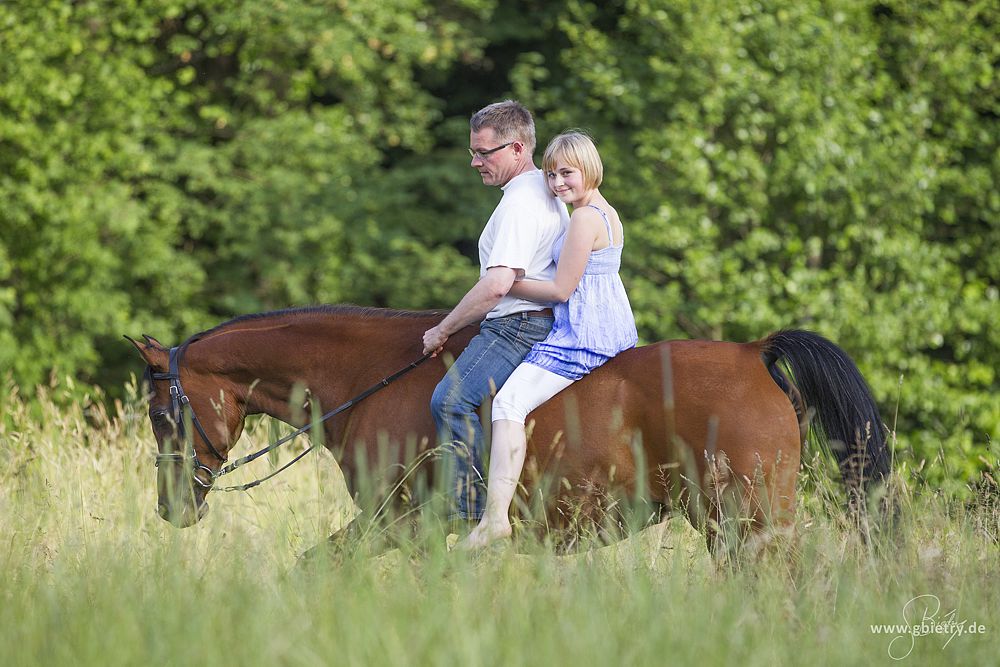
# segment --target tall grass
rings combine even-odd
[[[911,461],[897,464],[900,517],[895,533],[865,544],[841,509],[841,492],[822,458],[806,459],[793,540],[738,568],[719,567],[706,555],[703,537],[678,519],[598,551],[565,556],[541,544],[527,544],[527,555],[500,550],[473,556],[447,551],[438,535],[380,556],[353,555],[336,564],[320,560],[308,568],[296,567],[296,556],[344,524],[354,511],[332,456],[322,451],[250,493],[209,495],[212,511],[195,527],[179,531],[156,517],[152,439],[142,406],[133,398],[110,409],[63,404],[55,386],[29,406],[10,390],[0,403],[0,665],[224,665],[711,664],[892,664],[888,646],[898,633],[874,634],[871,625],[902,623],[905,603],[919,595],[935,595],[942,605],[934,620],[984,624],[986,634],[934,635],[914,637],[907,660],[919,664],[995,664],[1000,629],[999,550],[1000,512],[987,494],[971,505],[953,502],[929,488],[907,485]],[[263,444],[269,428],[264,423],[247,431],[245,448]],[[896,657],[905,653],[912,637],[904,636],[892,645]]]

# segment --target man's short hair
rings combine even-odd
[[[507,100],[491,104],[477,111],[470,119],[470,129],[475,133],[487,128],[493,129],[497,140],[501,143],[516,141],[522,142],[527,149],[529,155],[533,154],[536,143],[534,122],[531,114],[526,107],[514,100]]]
[[[580,170],[583,177],[584,187],[592,189],[599,187],[603,180],[603,164],[594,142],[590,136],[579,130],[569,130],[558,135],[551,140],[545,151],[542,162],[542,170],[547,173],[555,170],[557,162],[561,160],[567,164]]]

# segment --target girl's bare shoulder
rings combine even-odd
[[[600,225],[603,229],[603,218],[598,210],[590,206],[582,206],[574,209],[571,215],[571,223],[575,223],[589,226]]]

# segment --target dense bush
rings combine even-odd
[[[1000,326],[1000,214],[995,4],[955,2],[677,2],[630,0],[607,3],[467,0],[309,3],[299,2],[195,0],[49,2],[0,4],[0,202],[0,365],[26,393],[54,370],[113,392],[137,365],[119,335],[145,331],[173,341],[236,314],[316,302],[352,302],[405,308],[450,307],[477,276],[474,241],[497,195],[481,187],[465,156],[468,114],[485,103],[514,94],[536,110],[540,142],[569,125],[592,130],[606,160],[605,194],[620,207],[628,229],[625,276],[643,337],[757,338],[792,325],[817,330],[844,346],[864,370],[903,448],[948,462],[933,483],[960,485],[997,456],[989,444],[1000,436]]]

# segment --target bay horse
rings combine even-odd
[[[787,329],[748,344],[697,340],[665,341],[628,350],[531,413],[524,483],[528,490],[544,476],[558,481],[558,494],[547,507],[558,515],[558,499],[643,488],[653,502],[671,506],[679,501],[693,523],[719,525],[728,500],[753,530],[789,522],[794,512],[797,474],[808,420],[831,445],[852,503],[862,503],[867,490],[887,477],[890,459],[878,408],[859,370],[844,351],[816,333]],[[305,419],[290,401],[304,387],[327,410],[421,357],[421,334],[444,318],[445,312],[416,312],[346,306],[320,306],[242,316],[195,335],[171,351],[153,338],[131,341],[147,364],[150,422],[158,444],[158,507],[160,515],[180,527],[195,524],[207,510],[206,496],[250,414],[265,414],[298,427]],[[446,371],[445,359],[457,357],[476,331],[470,326],[447,341],[445,351],[323,425],[324,445],[336,455],[350,491],[355,492],[360,472],[377,470],[392,478],[435,445],[435,427],[429,408],[432,391]],[[173,445],[181,415],[179,392],[198,428],[189,431],[193,457],[182,456]]]

